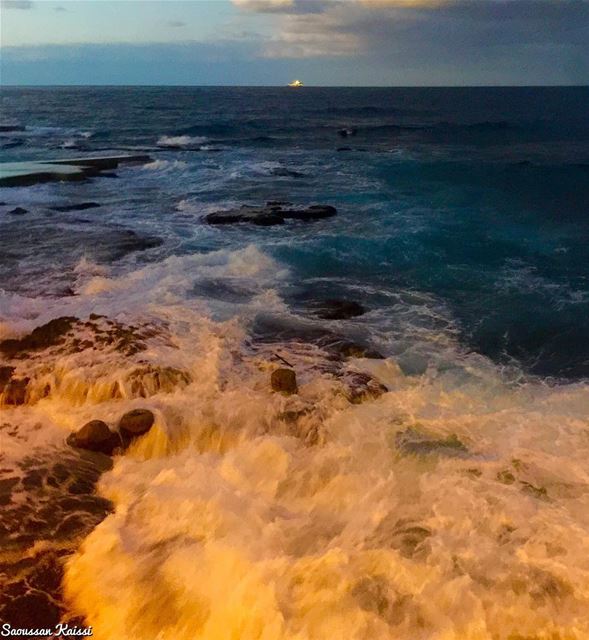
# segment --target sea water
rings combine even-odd
[[[52,390],[24,406],[2,409],[2,473],[19,479],[26,456],[58,455],[65,436],[92,418],[113,424],[128,408],[147,407],[157,416],[154,428],[101,476],[96,490],[114,509],[69,550],[63,582],[67,605],[93,627],[97,639],[384,640],[584,640],[589,636],[589,191],[589,89],[571,88],[382,89],[158,88],[2,89],[2,118],[26,129],[0,134],[4,161],[19,161],[142,152],[153,161],[83,183],[54,183],[0,190],[0,338],[19,336],[54,317],[100,314],[124,324],[157,327],[144,352],[129,356],[87,349],[43,360],[42,354],[18,364],[22,374],[35,370],[33,386]],[[335,205],[337,217],[270,227],[206,225],[206,213],[270,200]],[[318,335],[335,335],[383,356],[351,358],[342,365],[346,373],[363,373],[387,387],[384,394],[353,403]],[[158,385],[139,395],[127,382],[138,365],[187,371],[189,384]],[[367,313],[347,320],[321,320],[314,310],[326,298],[361,302]],[[271,391],[268,380],[281,358],[295,366],[300,394],[286,398]],[[89,201],[100,207],[60,213],[51,207]],[[143,252],[129,248],[128,233],[153,240]],[[13,500],[28,501],[23,484]],[[36,547],[53,544],[49,534]],[[28,213],[9,214],[18,205]]]

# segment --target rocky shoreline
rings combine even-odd
[[[127,325],[99,314],[92,314],[85,320],[71,316],[55,318],[24,335],[0,341],[0,404],[5,410],[6,421],[0,427],[6,438],[19,438],[18,412],[53,396],[66,399],[71,389],[61,372],[57,377],[51,372],[63,358],[110,354],[110,368],[119,367],[128,371],[115,384],[103,386],[103,398],[93,396],[97,416],[66,436],[62,445],[45,450],[35,448],[13,468],[0,464],[0,501],[4,508],[0,521],[0,539],[4,551],[0,555],[0,617],[14,626],[65,622],[82,625],[84,621],[71,611],[62,591],[64,564],[91,530],[113,510],[110,502],[95,493],[100,474],[111,469],[116,456],[125,455],[130,446],[148,435],[157,419],[149,405],[122,412],[117,422],[110,424],[101,417],[100,401],[118,402],[170,393],[191,385],[190,373],[163,364],[159,366],[142,359],[152,341],[171,343],[165,327],[141,323]],[[376,398],[388,389],[371,376],[349,368],[347,358],[365,354],[361,346],[353,345],[340,336],[323,332],[322,338],[300,335],[289,342],[271,343],[277,335],[249,343],[249,352],[267,371],[267,393],[283,397],[282,409],[276,416],[276,428],[314,446],[321,442],[320,424],[324,417],[322,410],[300,396],[298,355],[307,349],[321,349],[324,356],[303,372],[303,377],[327,376],[341,387],[342,399],[353,404]],[[81,379],[75,383],[82,402],[91,392],[93,382],[88,380],[85,392],[80,392]]]

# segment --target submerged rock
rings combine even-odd
[[[278,167],[272,169],[270,173],[274,176],[279,177],[287,177],[298,178],[305,177],[304,173],[294,170],[289,169],[285,167]]]
[[[154,424],[155,420],[154,414],[150,410],[144,409],[135,409],[124,414],[120,420],[118,427],[120,432],[123,437],[134,438],[142,435],[148,432]]]
[[[293,219],[309,221],[335,216],[337,212],[335,207],[328,205],[322,205],[298,206],[278,201],[271,201],[264,206],[252,206],[244,205],[240,208],[214,212],[204,217],[205,221],[209,224],[215,225],[245,223],[249,223],[264,226],[283,224],[286,219]]]
[[[462,441],[454,434],[442,439],[436,439],[411,427],[396,434],[395,441],[396,446],[399,451],[405,454],[424,455],[436,454],[448,457],[463,457],[468,455],[469,451]]]
[[[23,378],[17,379],[12,379],[4,386],[3,393],[3,401],[5,405],[18,406],[25,404],[27,396],[27,389],[30,379],[27,377]]]
[[[360,372],[350,372],[343,376],[346,383],[347,389],[346,397],[353,404],[360,404],[365,401],[375,399],[379,397],[388,391],[387,387],[368,374]]]
[[[317,313],[318,317],[328,320],[348,319],[362,315],[367,311],[360,303],[353,301],[337,299],[329,299],[319,304],[319,309]]]
[[[284,393],[290,395],[298,392],[295,370],[283,368],[280,368],[273,371],[271,375],[271,386],[274,391]]]
[[[358,133],[356,128],[343,128],[338,130],[338,135],[345,138],[346,137],[354,136]]]
[[[10,381],[15,370],[15,368],[10,366],[0,366],[0,393],[2,393]]]
[[[76,317],[65,316],[51,320],[47,323],[36,328],[28,335],[19,339],[7,339],[0,342],[0,351],[9,357],[13,357],[25,354],[30,351],[37,351],[60,344],[64,341],[67,334],[78,320]]]
[[[67,205],[63,205],[51,207],[51,211],[64,212],[77,211],[90,209],[93,208],[97,208],[101,206],[99,203],[93,202],[84,202],[75,204]]]
[[[92,420],[84,425],[80,430],[68,436],[67,443],[71,446],[97,452],[103,453],[107,455],[111,455],[116,447],[122,445],[118,435],[109,429],[108,425],[104,422],[100,420]]]

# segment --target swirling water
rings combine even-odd
[[[190,372],[191,385],[141,399],[80,393],[91,381],[120,379],[122,368],[85,352],[61,359],[55,393],[30,406],[4,409],[5,421],[19,426],[19,442],[6,439],[6,465],[32,449],[54,446],[87,419],[98,417],[114,424],[123,407],[150,406],[157,414],[156,429],[101,477],[98,492],[113,502],[115,511],[97,526],[68,561],[64,581],[69,604],[94,626],[97,638],[290,638],[564,639],[589,637],[589,392],[589,251],[589,89],[574,88],[384,89],[139,88],[3,89],[2,116],[27,128],[1,134],[5,161],[142,151],[151,154],[153,162],[117,169],[117,177],[0,190],[0,337],[18,334],[59,315],[103,314],[123,322],[160,322],[177,348],[154,344],[143,358],[154,365],[162,361]],[[379,351],[386,359],[359,358],[346,364],[377,378],[389,392],[358,405],[347,401],[334,377],[319,365],[326,356],[317,345],[290,339],[329,331]],[[205,225],[202,217],[210,211],[271,200],[332,204],[339,210],[336,218],[271,227]],[[270,393],[266,377],[276,352],[295,364],[301,388],[296,400]],[[320,320],[313,305],[329,297],[357,300],[368,312],[350,320]],[[123,235],[129,231],[162,240],[144,251],[127,252]],[[317,434],[310,440],[286,425],[285,414],[311,410],[303,431]],[[51,207],[87,200],[101,205],[85,211],[55,212]],[[428,438],[429,447],[407,446],[407,438]],[[28,209],[21,217],[7,213],[17,205]]]

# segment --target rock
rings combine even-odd
[[[367,400],[376,399],[388,391],[387,387],[368,374],[359,372],[349,372],[344,378],[347,385],[347,397],[351,404],[360,404]]]
[[[273,371],[271,375],[271,386],[274,391],[284,393],[290,395],[298,392],[295,370],[283,368],[280,368]]]
[[[27,389],[29,381],[28,377],[18,379],[11,379],[6,385],[3,390],[4,396],[3,400],[5,405],[19,406],[25,404],[27,395]]]
[[[92,420],[84,425],[80,430],[72,434],[67,438],[67,442],[70,446],[111,455],[116,447],[121,445],[121,441],[117,434],[110,430],[107,424],[100,420]]]
[[[2,393],[10,381],[15,370],[15,368],[10,366],[0,366],[0,393]]]
[[[142,435],[148,432],[155,422],[155,418],[152,412],[146,409],[135,409],[123,415],[119,422],[118,428],[122,436],[128,438],[134,438]]]
[[[342,137],[347,137],[354,136],[358,133],[356,128],[343,128],[338,130],[338,134]]]
[[[12,215],[22,215],[28,213],[28,210],[22,207],[17,207],[7,212]]]
[[[204,219],[208,224],[217,225],[243,223],[249,223],[264,226],[283,224],[286,219],[293,219],[309,221],[335,216],[337,212],[335,207],[327,205],[298,206],[278,201],[270,201],[264,206],[252,206],[244,205],[238,209],[234,209],[214,212],[206,215]]]
[[[306,208],[298,208],[280,209],[279,212],[284,218],[288,218],[302,220],[313,220],[326,218],[335,216],[338,210],[334,207],[329,205],[312,205]]]
[[[93,208],[97,208],[101,206],[101,205],[95,202],[84,202],[75,204],[68,205],[64,205],[51,207],[51,211],[63,212],[78,211],[85,210]]]
[[[7,339],[0,342],[0,351],[9,357],[13,357],[31,351],[36,351],[60,344],[64,341],[66,335],[72,328],[78,319],[74,317],[59,317],[35,329],[28,335],[19,339]]]
[[[289,169],[285,167],[278,167],[272,169],[270,173],[274,176],[279,177],[285,177],[298,178],[305,177],[305,174],[301,172]]]
[[[348,319],[362,315],[367,311],[359,302],[337,299],[328,299],[319,304],[319,310],[317,314],[320,318],[330,320]]]
[[[468,449],[459,439],[455,434],[453,434],[443,439],[436,439],[425,434],[412,427],[398,433],[395,438],[395,443],[398,450],[405,454],[422,455],[436,454],[448,457],[465,457],[469,453]]]

